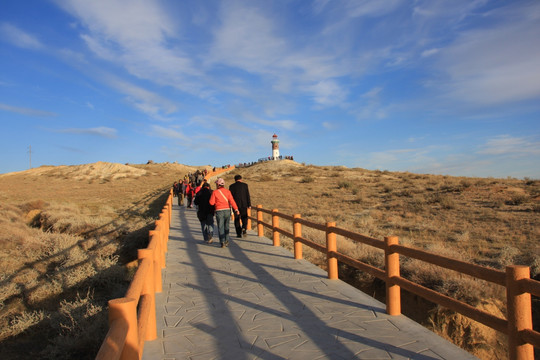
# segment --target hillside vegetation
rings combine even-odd
[[[171,184],[186,173],[197,168],[175,164],[123,165],[99,162],[93,164],[74,166],[45,166],[22,172],[0,175],[0,261],[0,353],[3,360],[25,358],[48,359],[93,359],[107,331],[107,300],[124,296],[133,272],[125,265],[136,259],[136,249],[147,247],[148,235],[164,204]]]
[[[531,275],[540,281],[540,180],[530,180],[456,177],[353,169],[343,167],[303,165],[287,160],[279,162],[271,162],[235,170],[226,176],[227,184],[232,183],[235,174],[241,174],[250,187],[253,206],[260,204],[267,209],[276,209],[285,214],[300,214],[303,218],[322,224],[334,220],[339,227],[382,240],[385,236],[396,235],[402,244],[468,262],[503,270],[507,264],[523,264],[531,267]],[[482,359],[506,359],[506,337],[482,325],[402,291],[404,313]],[[406,278],[504,318],[505,294],[502,287],[478,280],[413,259],[401,257],[401,274]],[[341,263],[339,277],[383,301],[385,296],[384,283]],[[383,251],[346,240],[338,236],[338,251],[383,269]],[[304,246],[304,257],[325,268],[326,256]],[[324,232],[303,227],[303,236],[325,244]],[[540,324],[540,302],[534,297],[535,324]],[[292,242],[282,236],[282,244],[292,250]],[[292,232],[292,226],[281,218],[280,225]]]
[[[36,358],[93,358],[106,332],[106,301],[124,295],[132,273],[128,265],[135,257],[136,249],[146,246],[148,232],[164,203],[167,190],[173,182],[196,168],[177,164],[122,165],[101,163],[76,166],[46,166],[22,172],[0,175],[0,224],[4,230],[0,236],[0,349],[3,359],[17,359],[23,353]],[[399,236],[400,243],[470,262],[501,269],[508,264],[525,264],[531,266],[532,275],[538,278],[540,271],[540,182],[535,180],[469,178],[374,171],[328,166],[323,167],[306,165],[284,160],[234,170],[225,176],[228,186],[235,174],[241,174],[249,185],[253,203],[288,214],[300,213],[303,218],[320,223],[336,220],[337,226],[380,239],[389,235]],[[403,312],[483,359],[505,358],[505,337],[460,316],[405,294]],[[416,261],[402,258],[402,275],[417,282],[503,317],[504,294],[501,288]],[[380,299],[385,295],[383,284],[355,270],[340,265],[340,277]],[[380,267],[383,263],[382,252],[338,238],[340,251]],[[304,256],[324,268],[325,257],[305,247]],[[324,234],[304,228],[303,236],[324,243]],[[291,247],[291,243],[282,237],[283,246]]]

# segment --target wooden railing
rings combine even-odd
[[[145,341],[157,339],[155,293],[162,292],[162,278],[161,270],[166,266],[165,257],[170,227],[172,211],[173,190],[171,189],[168,197],[153,230],[149,231],[149,244],[147,248],[138,250],[139,265],[132,281],[124,297],[108,301],[109,309],[109,329],[95,360],[136,360],[141,359]],[[210,178],[234,169],[234,165],[226,168],[217,168],[215,172],[210,171],[205,178]]]
[[[264,227],[272,230],[273,246],[280,246],[280,234],[294,240],[294,259],[302,259],[302,243],[327,255],[328,279],[338,279],[338,261],[368,273],[384,281],[386,285],[386,312],[391,315],[401,315],[401,288],[435,303],[450,309],[507,335],[509,356],[510,360],[534,360],[534,347],[540,347],[540,333],[533,330],[531,295],[540,296],[540,282],[530,278],[530,271],[528,266],[507,266],[505,272],[430,253],[422,250],[399,245],[397,236],[384,237],[384,241],[359,234],[337,227],[335,222],[329,222],[324,225],[302,219],[300,213],[292,216],[281,213],[276,209],[271,210],[263,209],[261,205],[257,205],[255,218],[251,216],[251,210],[248,210],[248,229],[251,229],[251,220],[256,222],[258,236],[264,236]],[[507,300],[506,319],[500,318],[460,301],[408,280],[400,276],[400,254],[496,284],[506,288]],[[337,235],[383,250],[385,265],[383,270],[340,253],[337,248]],[[302,225],[322,231],[326,234],[326,247],[302,236]],[[292,222],[292,233],[279,225],[279,218]],[[271,222],[264,222],[263,214],[271,214]]]
[[[155,222],[155,229],[149,232],[149,244],[147,248],[138,250],[139,265],[124,298],[112,299],[108,302],[109,308],[109,330],[96,357],[97,360],[141,359],[145,341],[157,339],[155,294],[162,291],[161,269],[165,267],[165,255],[167,248],[172,209],[172,190],[170,190],[169,195],[159,217]]]

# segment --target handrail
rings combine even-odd
[[[109,330],[96,356],[96,360],[141,360],[145,341],[157,339],[157,334],[155,300],[155,293],[162,292],[162,282],[161,271],[166,265],[165,259],[172,215],[173,190],[169,189],[169,194],[153,230],[149,230],[149,242],[147,248],[138,250],[138,257],[139,265],[127,290],[125,298],[113,299],[108,302],[109,308]],[[210,172],[205,176],[208,178],[233,169],[233,167],[219,169],[215,172]]]
[[[251,215],[252,208],[248,210],[248,230],[251,230],[251,221],[256,221],[258,237],[264,236],[264,228],[272,229],[273,246],[279,246],[279,234],[294,240],[294,259],[302,259],[302,243],[327,255],[328,279],[337,279],[338,265],[339,261],[366,272],[386,282],[386,312],[391,315],[401,315],[401,300],[400,291],[401,287],[410,292],[442,306],[446,307],[507,335],[509,356],[510,360],[534,360],[534,347],[540,347],[540,333],[533,329],[531,295],[540,296],[540,281],[531,279],[529,267],[515,265],[506,267],[505,272],[454,259],[398,244],[398,238],[393,236],[380,240],[337,227],[332,221],[324,225],[305,220],[298,213],[292,216],[280,213],[277,209],[269,210],[259,205],[252,210],[257,212],[256,216]],[[401,277],[399,273],[399,254],[506,287],[507,296],[507,319],[503,319],[476,308],[466,303],[445,295]],[[385,271],[338,252],[335,239],[337,234],[355,241],[384,250],[385,254]],[[308,239],[302,237],[302,225],[325,232],[326,236],[326,247]],[[293,233],[279,227],[279,217],[292,222]],[[263,214],[272,215],[272,223],[265,222]]]

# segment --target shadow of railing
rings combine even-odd
[[[252,221],[256,221],[258,236],[264,236],[264,228],[271,229],[273,246],[280,246],[280,234],[294,240],[294,259],[302,259],[302,244],[326,255],[329,279],[338,279],[338,261],[385,281],[386,287],[386,312],[391,315],[401,315],[401,288],[432,302],[457,312],[506,335],[508,339],[508,349],[510,359],[530,360],[534,359],[534,347],[540,348],[540,332],[533,330],[532,311],[532,295],[540,297],[540,282],[530,278],[530,267],[517,265],[507,266],[505,272],[430,253],[422,250],[400,245],[396,236],[385,237],[383,241],[337,227],[335,222],[320,224],[302,219],[300,214],[290,215],[281,213],[276,209],[270,210],[258,205],[256,209],[257,214],[254,218],[248,210],[249,229]],[[458,300],[435,291],[400,276],[399,254],[443,268],[448,269],[505,287],[507,297],[506,313],[508,318],[503,319]],[[337,235],[384,251],[384,270],[352,258],[338,251],[337,246]],[[326,236],[326,247],[302,236],[302,225],[324,232]],[[292,232],[280,227],[280,218],[291,223]],[[262,214],[271,214],[271,222],[265,222]]]

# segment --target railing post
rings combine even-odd
[[[331,252],[337,252],[337,245],[336,234],[329,229],[336,226],[336,222],[326,222],[326,239],[328,274],[328,279],[338,279],[338,262],[336,257]]]
[[[398,237],[394,236],[384,237],[385,245],[385,254],[386,284],[386,310],[389,315],[401,315],[401,305],[400,288],[397,284],[392,284],[391,277],[399,277],[400,275],[399,253],[395,253],[390,250],[390,246],[398,243]]]
[[[248,217],[246,226],[246,230],[251,230],[251,208],[249,208],[251,207],[247,208],[247,215]]]
[[[508,348],[510,360],[533,360],[534,356],[534,349],[532,345],[523,341],[520,336],[520,331],[527,329],[532,329],[532,317],[531,294],[523,291],[520,285],[520,280],[530,278],[530,269],[526,266],[513,265],[506,267],[507,310],[508,328]]]
[[[263,222],[263,214],[261,210],[259,209],[262,209],[262,205],[257,205],[257,225],[258,237],[263,237],[264,235],[264,230],[262,222]]]
[[[297,259],[302,259],[303,256],[302,251],[302,244],[300,240],[299,240],[302,236],[302,225],[296,220],[301,218],[301,214],[294,214],[293,217],[293,224],[294,246],[294,258]]]
[[[162,276],[161,274],[162,264],[164,265],[162,258],[163,256],[161,246],[158,240],[158,236],[155,231],[151,230],[149,233],[149,244],[154,243],[155,247],[153,249],[153,254],[152,258],[153,262],[153,275],[155,287],[155,293],[162,293]]]
[[[134,298],[119,298],[117,299],[113,299],[108,302],[109,308],[109,325],[118,319],[123,319],[127,322],[128,326],[126,338],[120,359],[125,360],[130,360],[139,359],[138,338],[137,309],[137,304]]]
[[[167,245],[168,247],[167,240],[168,242],[169,232],[169,225],[167,221],[168,216],[165,214],[165,210],[160,213],[159,219],[162,220],[163,244],[163,248],[166,253],[168,250]]]
[[[272,212],[272,224],[273,232],[272,236],[273,242],[273,246],[280,246],[280,236],[279,231],[275,230],[279,228],[279,217],[274,213],[278,213],[278,209],[273,209]]]
[[[149,272],[147,273],[143,283],[142,291],[141,295],[147,295],[150,300],[150,311],[149,316],[147,322],[146,331],[143,339],[147,341],[157,339],[157,324],[156,319],[155,296],[155,292],[154,263],[153,258],[155,249],[139,249],[138,254],[139,264],[146,258],[149,263],[151,264]]]

